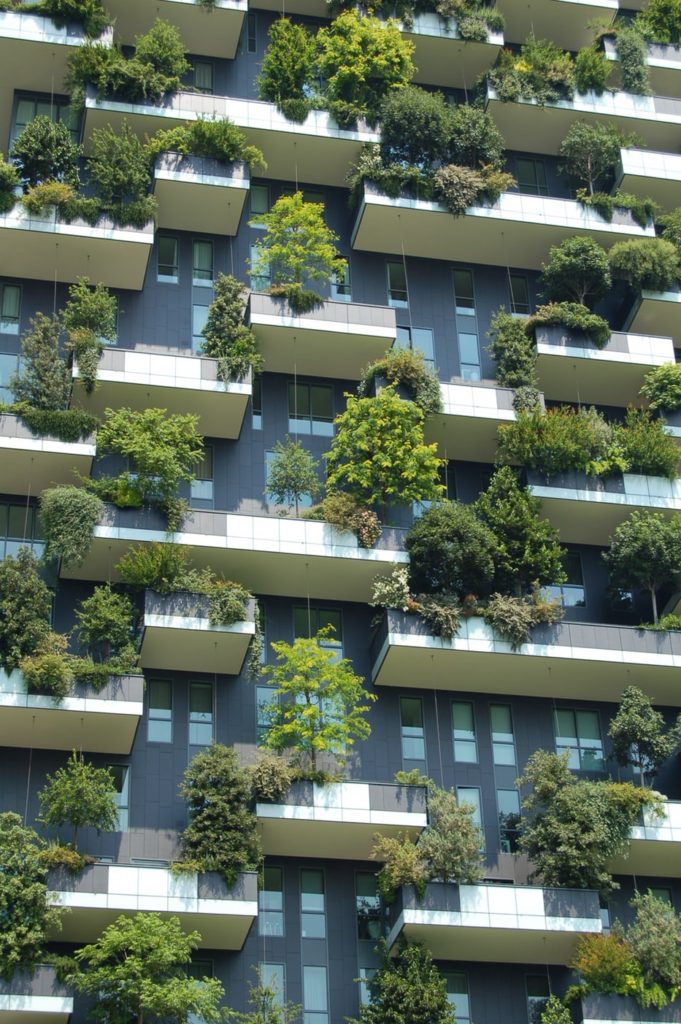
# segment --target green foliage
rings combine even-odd
[[[615,428],[615,441],[621,446],[623,457],[630,472],[675,479],[678,475],[679,451],[674,438],[666,429],[664,421],[651,415],[650,410],[629,408],[626,413],[625,427]]]
[[[428,802],[429,824],[418,840],[417,848],[424,861],[427,878],[464,884],[474,884],[480,881],[482,874],[483,837],[473,818],[475,810],[472,804],[466,803],[459,804],[454,794],[431,783],[428,788]]]
[[[297,516],[299,511],[299,504],[304,495],[309,495],[313,499],[320,489],[318,473],[319,463],[297,439],[292,440],[287,434],[285,443],[277,441],[273,449],[274,455],[269,469],[266,494],[277,505],[285,506],[290,510],[293,505]]]
[[[591,91],[600,96],[605,91],[612,69],[611,63],[607,60],[603,51],[593,45],[583,47],[576,55],[574,67],[575,85],[578,93],[585,93]]]
[[[250,782],[254,796],[258,800],[275,803],[280,802],[292,785],[295,776],[288,758],[270,751],[264,750],[258,752],[257,761],[248,767]]]
[[[530,640],[532,627],[541,624],[553,624],[563,618],[563,610],[559,601],[545,600],[536,589],[531,596],[522,598],[496,593],[491,596],[483,608],[482,614],[485,621],[505,640],[509,642],[514,650],[518,650],[522,645]]]
[[[37,313],[30,321],[28,330],[22,338],[22,373],[13,375],[10,381],[10,387],[17,402],[25,403],[34,408],[50,411],[65,410],[68,405],[71,387],[71,374],[59,351],[60,321],[55,317],[51,318],[42,313]]]
[[[433,594],[457,594],[461,596],[471,592],[479,593],[487,591],[494,574],[494,556],[496,545],[494,534],[477,516],[472,506],[452,501],[441,501],[428,507],[421,517],[415,520],[408,533],[405,546],[410,556],[409,576],[412,591]]]
[[[5,812],[0,815],[0,917],[2,924],[0,931],[0,978],[9,983],[16,970],[32,969],[43,955],[48,931],[59,923],[59,912],[49,904],[46,880],[47,870],[42,860],[44,844],[32,829],[24,826],[18,813]]]
[[[597,348],[601,348],[608,343],[611,332],[608,322],[602,317],[592,312],[585,306],[576,302],[561,301],[539,306],[534,313],[525,321],[524,328],[529,335],[533,334],[536,327],[545,326],[559,326],[571,331],[585,334]]]
[[[316,508],[307,513],[303,513],[303,518],[315,518],[329,523],[341,531],[353,532],[356,536],[361,547],[369,548],[374,546],[382,533],[382,525],[375,512],[360,503],[351,495],[342,491],[330,491]]]
[[[611,272],[607,254],[595,240],[588,236],[576,236],[567,239],[550,249],[548,263],[542,265],[542,273],[540,281],[544,295],[547,299],[559,302],[567,301],[591,307],[608,293],[611,285]],[[625,242],[617,245],[626,245],[630,244]]]
[[[277,751],[292,750],[302,766],[316,773],[318,753],[332,754],[340,765],[356,740],[368,739],[371,731],[366,715],[377,698],[363,689],[363,678],[354,674],[351,662],[345,658],[338,659],[336,651],[319,643],[332,639],[332,627],[324,627],[312,638],[299,637],[291,644],[280,641],[271,644],[277,659],[276,664],[265,668],[263,673],[274,687],[274,700],[268,709],[268,720],[263,739],[264,746]]]
[[[652,987],[656,985],[668,990],[678,989],[681,985],[681,920],[670,903],[657,897],[649,892],[645,894],[638,892],[632,901],[636,914],[635,920],[627,930],[627,940],[640,967],[645,985]]]
[[[375,576],[372,585],[372,596],[369,602],[370,606],[394,609],[404,612],[408,610],[410,597],[409,578],[409,566],[396,565],[389,576]]]
[[[98,421],[94,415],[78,409],[58,410],[54,411],[48,410],[36,409],[24,403],[16,403],[6,410],[19,416],[35,436],[51,436],[67,443],[85,439],[95,431]]]
[[[248,1002],[252,1009],[244,1014],[227,1008],[223,1011],[225,1021],[231,1024],[298,1024],[302,1007],[287,1001],[283,1000],[284,993],[279,990],[275,982],[265,983],[259,967],[256,967],[257,985],[249,984],[249,991]]]
[[[91,288],[88,278],[80,277],[69,289],[69,298],[62,314],[63,324],[68,334],[67,347],[77,363],[82,383],[88,395],[94,390],[97,378],[98,363],[102,353],[105,341],[115,344],[117,337],[116,323],[117,317],[117,304],[115,296],[101,283]]]
[[[645,42],[640,30],[641,22],[638,18],[632,26],[618,29],[615,39],[620,68],[623,91],[631,94],[642,95],[647,95],[651,92],[649,71],[647,63],[647,50]]]
[[[447,154],[448,162],[476,169],[487,167],[497,170],[502,168],[504,163],[505,145],[504,139],[490,114],[476,106],[465,104],[460,104],[450,109],[450,121]]]
[[[25,681],[29,693],[51,696],[57,704],[65,698],[71,688],[74,678],[72,669],[66,656],[67,638],[63,635],[47,631],[41,638],[32,654],[22,659],[19,666]]]
[[[659,217],[659,223],[662,228],[662,238],[670,242],[675,246],[677,253],[677,257],[681,259],[681,207],[678,207],[670,213]]]
[[[199,932],[185,933],[178,917],[164,917],[155,913],[144,912],[129,916],[122,915],[106,927],[96,942],[75,951],[76,969],[71,971],[66,980],[77,992],[92,997],[91,1017],[99,1024],[128,1024],[132,1020],[157,1024],[184,1024],[193,1015],[209,1024],[216,1024],[220,1019],[218,1005],[224,993],[220,982],[214,978],[193,978],[188,973],[192,955],[201,942]]]
[[[13,207],[16,199],[14,190],[20,183],[19,173],[14,165],[5,161],[2,152],[0,152],[0,214],[8,213]]]
[[[92,131],[91,138],[92,153],[88,165],[90,180],[95,188],[101,210],[109,214],[117,224],[143,227],[152,218],[155,210],[155,199],[148,194],[151,187],[151,174],[145,148],[124,119],[119,132],[114,131],[110,125]]]
[[[356,164],[352,166],[347,178],[351,191],[350,198],[351,204],[356,206],[362,198],[364,180],[373,182],[380,191],[394,199],[404,192],[422,199],[432,199],[434,194],[432,175],[417,166],[398,163],[384,164],[381,157],[379,144],[365,143],[362,147]]]
[[[392,348],[384,357],[371,363],[364,370],[357,389],[357,396],[361,398],[367,397],[371,392],[374,381],[378,378],[385,378],[390,385],[397,387],[402,386],[410,392],[410,396],[426,416],[442,412],[441,390],[438,377],[434,370],[426,364],[422,352],[403,348]]]
[[[83,149],[72,141],[70,131],[65,122],[53,122],[48,115],[38,115],[26,126],[14,143],[10,155],[16,163],[25,190],[30,186],[56,181],[65,183],[76,189],[79,184],[78,161]]]
[[[69,824],[72,828],[72,846],[77,850],[77,838],[79,829],[85,827],[94,828],[98,834],[116,830],[118,826],[117,792],[110,767],[98,767],[84,759],[82,754],[73,750],[65,766],[58,768],[54,775],[48,775],[44,787],[38,794],[40,805],[40,822],[47,827]]]
[[[265,170],[267,166],[261,151],[256,147],[248,144],[245,132],[227,118],[209,117],[199,117],[197,120],[158,132],[147,142],[146,151],[151,160],[159,154],[167,151],[178,152],[184,155],[190,154],[227,163],[243,160],[250,166]]]
[[[588,935],[580,936],[570,966],[578,972],[582,981],[581,987],[585,992],[595,991],[607,994],[628,995],[631,991],[632,981],[640,972],[631,948],[620,929],[616,928],[608,934]]]
[[[681,407],[681,363],[666,363],[651,370],[646,374],[640,393],[648,399],[650,409],[655,410],[675,411]]]
[[[451,640],[458,631],[461,619],[462,609],[457,597],[445,594],[432,595],[428,594],[419,594],[417,600],[409,599],[408,611],[414,611],[421,615],[432,635]]]
[[[244,621],[247,616],[247,604],[251,597],[250,592],[240,584],[227,580],[216,578],[207,583],[206,591],[210,599],[210,608],[209,619],[211,625],[220,625],[225,626]],[[210,570],[206,570],[209,575]]]
[[[660,43],[668,43],[677,44],[681,43],[681,3],[677,0],[648,0],[644,10],[637,16],[636,25],[647,39]]]
[[[569,1009],[563,1004],[559,998],[554,995],[550,995],[543,1010],[539,1018],[540,1024],[572,1024],[572,1016]]]
[[[403,88],[390,91],[382,102],[380,122],[381,141],[380,146],[381,158],[385,166],[395,163],[415,166],[425,170],[430,168],[433,163],[445,160],[452,130],[452,112],[441,93],[429,92],[417,86],[408,85]]]
[[[66,220],[73,219],[65,214],[75,204],[76,198],[73,187],[65,182],[49,181],[28,187],[21,199],[22,206],[33,216],[40,216],[50,209],[55,208],[61,217]]]
[[[42,10],[59,25],[63,23],[77,23],[81,25],[88,37],[94,38],[102,34],[110,23],[107,13],[103,7],[100,0],[42,0]]]
[[[491,318],[489,336],[492,340],[488,348],[496,364],[496,378],[499,385],[512,388],[530,387],[536,388],[538,381],[536,369],[536,351],[523,322],[507,313],[502,306]]]
[[[258,373],[262,368],[263,362],[258,349],[255,333],[243,323],[245,305],[244,300],[245,286],[231,275],[219,274],[213,285],[213,299],[209,307],[206,324],[203,330],[204,340],[201,347],[201,354],[217,360],[219,377],[225,383],[246,378],[250,372]]]
[[[516,102],[520,100],[534,100],[540,105],[572,98],[575,86],[575,71],[572,57],[550,40],[537,40],[532,34],[521,47],[519,54],[506,49],[501,50],[496,66],[490,71],[489,80],[502,102]]]
[[[612,184],[620,157],[620,149],[641,144],[641,140],[633,134],[625,134],[616,126],[575,120],[571,125],[566,136],[559,146],[559,154],[562,159],[561,172],[566,173],[575,179],[591,193],[608,188]]]
[[[452,164],[437,169],[432,177],[437,197],[443,202],[449,212],[454,216],[463,215],[467,209],[476,204],[484,188],[484,180],[481,173],[468,167]]]
[[[46,544],[45,551],[46,559],[61,558],[64,565],[69,567],[81,565],[89,551],[95,528],[102,514],[103,508],[102,502],[96,495],[78,487],[65,485],[48,489],[42,492],[40,499],[40,521]]]
[[[415,944],[404,946],[395,958],[391,958],[384,949],[383,962],[370,983],[371,1001],[361,1006],[359,1018],[349,1024],[411,1024],[455,1024],[454,1011],[447,998],[446,984],[427,949]]]
[[[674,286],[679,276],[679,265],[676,247],[669,241],[663,238],[633,239],[615,243],[611,248],[608,255],[612,277],[625,280],[635,291],[644,290],[663,291]]]
[[[619,525],[610,541],[610,549],[603,554],[609,572],[611,586],[626,590],[637,588],[647,589],[651,595],[654,623],[658,622],[657,605],[657,593],[660,587],[667,585],[678,586],[681,581],[681,518],[676,516],[669,520],[661,514],[645,510],[633,512],[629,518]]]
[[[21,547],[15,557],[8,555],[0,563],[0,666],[9,673],[17,668],[22,659],[34,653],[48,634],[51,614],[51,594],[38,572],[38,561],[27,547]]]
[[[304,121],[310,108],[306,88],[312,78],[315,55],[315,40],[306,27],[284,16],[273,22],[269,30],[269,44],[265,52],[257,82],[260,98],[275,103],[282,112],[293,121]],[[291,106],[292,100],[297,106]]]
[[[529,413],[519,413],[514,421],[499,427],[498,453],[502,460],[542,471],[548,478],[556,474],[571,471],[593,471],[593,464],[610,465],[610,452],[612,445],[612,431],[602,415],[593,408],[564,406],[545,411],[540,410]]]
[[[260,869],[262,857],[255,814],[250,808],[250,788],[248,772],[240,767],[234,749],[215,743],[192,758],[185,771],[179,792],[187,804],[189,823],[181,835],[182,857],[195,870],[220,872],[229,886],[234,885],[240,872]]]
[[[387,905],[395,901],[398,891],[403,885],[413,885],[419,898],[423,898],[427,882],[424,863],[419,851],[408,834],[382,835],[377,833],[374,837],[374,845],[372,851],[372,858],[381,862],[382,866],[377,878],[377,891]]]
[[[130,642],[133,625],[133,606],[129,598],[112,590],[110,583],[95,587],[91,596],[82,600],[76,610],[76,619],[79,648],[95,661],[104,661],[120,653]]]
[[[191,589],[186,586],[191,547],[154,541],[149,544],[132,545],[121,558],[115,568],[125,583],[137,589],[152,589],[163,595],[184,589]]]
[[[674,728],[667,730],[663,715],[653,709],[651,699],[637,687],[629,686],[623,692],[617,714],[611,719],[608,734],[612,742],[614,756],[620,766],[632,765],[640,770],[642,778],[656,774],[664,762],[671,756],[679,741],[681,722],[677,722]]]
[[[658,204],[650,198],[643,198],[637,195],[622,192],[618,190],[613,194],[599,192],[588,194],[585,189],[578,189],[576,195],[577,200],[587,208],[594,208],[603,219],[610,223],[616,210],[629,211],[634,221],[642,227],[648,226],[655,217],[659,210]]]

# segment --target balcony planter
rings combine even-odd
[[[681,999],[677,999],[666,1007],[659,1009],[652,1007],[643,1008],[631,997],[610,994],[592,993],[581,998],[578,1010],[578,1021],[582,1024],[614,1024],[614,1022],[639,1022],[644,1021],[648,1024],[681,1024]]]

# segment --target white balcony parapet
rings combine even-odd
[[[620,8],[617,0],[528,0],[520,4],[515,0],[496,0],[496,6],[505,17],[505,40],[519,44],[524,42],[530,34],[534,33],[537,39],[551,39],[566,49],[575,51],[593,42],[593,30],[587,27],[594,18],[601,20],[613,19]]]
[[[437,441],[442,457],[476,461],[493,461],[496,455],[498,426],[515,421],[516,415],[513,405],[514,390],[507,388],[501,388],[490,382],[468,383],[441,383],[442,412],[429,416],[426,422],[426,437],[429,442]]]
[[[617,175],[616,186],[622,190],[648,196],[657,202],[666,210],[673,210],[678,203],[679,189],[681,185],[681,154],[662,152],[634,148],[621,148],[620,159]]]
[[[74,1001],[66,986],[57,980],[55,967],[43,964],[38,966],[31,972],[16,971],[9,982],[0,978],[0,1023],[5,1024],[16,1024],[21,1021],[30,1024],[66,1024],[73,1011]]]
[[[660,292],[643,290],[640,295],[635,301],[625,322],[624,329],[645,333],[660,332],[673,338],[677,345],[681,343],[681,287],[671,290]]]
[[[681,877],[681,801],[665,801],[662,806],[662,815],[655,814],[651,808],[643,808],[642,823],[633,827],[630,834],[630,844],[627,856],[616,861],[610,868],[617,874],[633,874],[672,878]]]
[[[154,194],[158,203],[157,221],[160,227],[166,229],[232,235],[237,232],[250,187],[250,173],[247,165],[240,161],[227,164],[217,160],[165,151],[156,158],[154,169]]]
[[[401,31],[414,45],[414,61],[417,69],[413,80],[424,84],[463,88],[471,87],[477,78],[494,64],[499,51],[504,44],[504,37],[502,32],[488,32],[485,41],[467,41],[461,39],[455,18],[444,18],[435,12],[425,12],[414,15],[411,25],[400,24]]]
[[[65,442],[51,435],[36,436],[18,416],[11,414],[0,414],[0,476],[4,493],[21,494],[35,494],[55,483],[73,483],[75,468],[84,475],[89,474],[96,449],[94,436],[75,442]]]

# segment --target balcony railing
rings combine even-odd
[[[49,435],[38,436],[32,432],[20,417],[10,414],[0,414],[0,476],[3,492],[14,494],[36,494],[53,484],[69,484],[74,482],[74,469],[84,476],[89,475],[96,448],[94,435],[77,442],[64,442],[57,438]]]
[[[55,968],[47,965],[38,965],[33,973],[20,971],[15,972],[10,981],[0,980],[0,1023],[5,1024],[16,1024],[21,1021],[25,1021],[29,1024],[66,1024],[73,1011],[73,998],[66,986],[57,980]]]
[[[402,33],[414,44],[414,62],[417,69],[413,80],[420,83],[453,88],[470,88],[480,75],[492,67],[504,42],[504,34],[489,32],[485,41],[465,41],[460,38],[455,18],[444,18],[433,11],[414,15],[412,25],[401,25]]]
[[[612,869],[616,874],[676,878],[681,874],[681,801],[664,801],[661,816],[654,814],[651,809],[643,808],[642,823],[632,829],[628,855],[624,858],[619,859],[612,865]]]
[[[646,334],[659,333],[670,336],[676,339],[681,336],[681,288],[662,292],[644,290],[634,303],[625,323],[625,330],[632,330]]]
[[[645,1020],[646,1024],[681,1024],[681,1000],[677,1000],[662,1009],[651,1007],[642,1008],[632,997],[598,993],[592,993],[582,997],[577,1007],[577,1019],[580,1024],[619,1024],[623,1022],[636,1022]]]

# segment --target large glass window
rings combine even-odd
[[[325,893],[324,884],[324,873],[322,869],[301,869],[301,934],[303,938],[321,939],[326,937]]]
[[[528,1020],[529,1024],[540,1024],[541,1015],[545,1008],[550,994],[549,982],[546,975],[527,975],[526,980],[527,1003],[528,1013]]]
[[[548,195],[545,164],[542,160],[531,158],[516,158],[516,174],[518,189],[521,193],[535,195]]]
[[[481,370],[479,345],[477,333],[458,332],[458,341],[460,365],[460,375],[463,380],[472,381],[477,381],[481,380]]]
[[[0,333],[15,335],[19,334],[20,320],[21,296],[21,287],[14,285],[0,283]]]
[[[586,607],[586,597],[583,579],[581,556],[576,552],[566,552],[563,563],[567,578],[564,584],[547,587],[548,596],[559,600],[564,607]]]
[[[179,252],[178,239],[173,236],[162,235],[157,237],[157,277],[159,282],[166,283],[178,283],[179,279]]]
[[[305,606],[294,606],[294,634],[296,638],[316,636],[320,630],[328,626],[333,628],[332,636],[319,642],[321,647],[335,651],[339,660],[343,655],[342,610],[332,608],[309,608]]]
[[[408,294],[406,273],[406,269],[403,262],[395,262],[390,261],[386,262],[388,304],[393,307],[404,308],[408,306]]]
[[[411,327],[411,328],[398,326],[396,340],[394,347],[407,349],[421,352],[425,361],[431,365],[434,365],[434,338],[432,329]]]
[[[575,770],[594,771],[602,771],[604,767],[603,746],[598,715],[596,711],[586,710],[556,709],[554,715],[557,753],[569,750],[569,767]]]
[[[16,556],[19,550],[23,546],[30,548],[37,558],[43,557],[44,548],[37,509],[34,505],[22,504],[7,502],[0,502],[0,559],[9,555]]]
[[[316,966],[304,965],[303,970],[303,1024],[328,1024],[327,968],[323,966]]]
[[[475,316],[475,297],[473,279],[473,273],[469,270],[453,270],[453,278],[457,315],[470,316]]]
[[[458,762],[469,763],[477,763],[478,757],[473,704],[468,702],[452,702],[452,717],[454,760]]]
[[[195,466],[195,478],[190,485],[190,504],[196,508],[213,508],[214,502],[214,474],[213,457],[214,453],[212,445],[205,445],[201,461]]]
[[[500,838],[500,847],[502,852],[515,853],[518,848],[518,844],[520,817],[520,803],[518,791],[514,789],[498,789],[497,794],[497,804]]]
[[[256,686],[256,743],[261,744],[266,733],[269,727],[270,719],[270,710],[272,706],[278,703],[275,688],[261,685]]]
[[[458,804],[469,804],[473,806],[474,810],[472,817],[473,823],[482,831],[483,827],[482,808],[480,789],[476,787],[457,786],[456,793]]]
[[[255,292],[265,292],[269,289],[271,281],[271,277],[269,261],[263,256],[257,246],[253,244],[250,247],[250,275],[251,289]]]
[[[117,831],[124,831],[129,828],[130,786],[130,773],[129,766],[117,764],[109,764],[108,766],[114,779],[114,785],[116,793],[115,798],[118,814]]]
[[[192,350],[197,353],[201,351],[203,347],[205,339],[203,332],[207,322],[209,309],[209,305],[202,303],[192,303]]]
[[[208,286],[212,283],[214,274],[213,261],[213,245],[212,241],[200,240],[193,241],[193,273],[192,271],[193,284],[199,286]]]
[[[377,877],[375,872],[357,872],[355,876],[356,892],[357,934],[359,940],[377,942],[381,936],[381,912],[380,899],[377,892]]]
[[[259,903],[258,926],[260,936],[279,937],[284,936],[284,907],[283,884],[283,868],[274,866],[265,866],[263,870],[263,880],[262,887],[259,892]]]
[[[511,302],[511,310],[513,314],[520,315],[529,315],[531,311],[528,282],[527,278],[524,274],[514,273],[509,273],[509,286]]]
[[[423,718],[423,706],[420,698],[410,698],[402,697],[400,701],[401,733],[401,742],[403,767],[407,770],[416,767],[425,769],[426,758],[425,751],[425,736]]]
[[[511,708],[507,705],[491,704],[490,709],[490,719],[492,736],[493,758],[495,765],[504,766],[516,766],[516,758]]]
[[[332,386],[302,383],[298,383],[291,381],[288,386],[288,408],[289,424],[288,428],[291,433],[298,434],[302,433],[329,437],[333,436],[333,391]]]
[[[213,740],[213,685],[208,682],[190,682],[189,687],[189,745],[202,747],[209,746]]]
[[[261,963],[259,964],[262,983],[273,991],[275,1005],[282,1006],[285,1004],[285,964]]]
[[[148,684],[148,709],[147,738],[149,742],[168,743],[172,742],[172,684],[171,680],[149,679]]]
[[[443,976],[446,982],[447,994],[447,998],[455,1013],[455,1017],[457,1024],[469,1024],[470,1020],[470,1001],[468,991],[467,977],[463,972],[447,971],[443,971]]]

